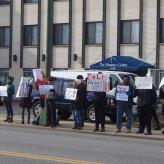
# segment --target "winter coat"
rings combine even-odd
[[[164,92],[162,88],[160,88],[159,97],[160,99],[164,99]]]
[[[31,97],[33,87],[30,83],[28,86],[28,97],[25,97],[21,98],[19,106],[22,108],[31,108],[32,106],[32,95]]]
[[[86,85],[83,83],[79,84],[78,83],[76,90],[77,88],[77,94],[76,99],[74,103],[75,105],[75,109],[78,110],[83,110],[84,106],[85,106],[86,94],[87,94],[86,89]]]
[[[10,101],[13,99],[13,95],[15,94],[15,87],[13,83],[14,81],[14,77],[10,76],[9,79],[7,87],[7,97],[5,97],[5,100]]]
[[[137,106],[140,107],[147,106],[151,106],[153,107],[155,103],[156,105],[157,96],[155,86],[154,88],[154,85],[152,89],[149,89],[137,90],[137,95],[138,97],[137,102]]]

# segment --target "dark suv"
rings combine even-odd
[[[67,119],[71,116],[72,112],[72,104],[71,100],[66,100],[64,97],[66,89],[67,88],[72,88],[72,80],[70,79],[57,78],[56,81],[57,87],[58,85],[58,91],[56,99],[56,106],[58,115],[62,118],[60,119]],[[115,102],[113,97],[107,96],[106,114],[106,116],[108,116],[110,118],[111,122],[115,123],[116,121],[116,109]],[[95,120],[95,112],[92,100],[88,95],[85,109],[85,113],[86,119],[92,122],[96,121]],[[33,107],[33,112],[35,116],[39,114],[41,110],[39,99],[39,95],[38,92],[33,92],[33,104],[32,109]]]

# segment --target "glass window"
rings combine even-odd
[[[54,24],[53,29],[53,44],[56,45],[68,45],[69,43],[69,24]]]
[[[24,0],[24,3],[38,3],[38,0]]]
[[[10,0],[0,0],[0,5],[6,5],[10,4]]]
[[[98,22],[100,23],[96,22],[89,22],[87,23],[86,24],[86,35],[85,33],[86,37],[86,44],[102,44],[102,36],[103,32],[102,23]]]
[[[23,36],[23,40],[24,46],[37,46],[38,34],[38,27],[36,25],[32,25],[28,26],[30,25],[25,25],[24,28]]]
[[[8,47],[10,44],[10,27],[0,27],[0,47]]]
[[[161,19],[160,22],[160,43],[164,43],[164,19]]]
[[[121,43],[126,43],[124,44],[129,43],[127,44],[139,43],[139,21],[122,21],[121,24]]]

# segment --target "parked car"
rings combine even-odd
[[[59,117],[61,117],[61,119],[67,119],[71,116],[72,112],[72,104],[71,100],[66,100],[64,97],[66,89],[67,88],[72,88],[72,82],[79,74],[83,75],[84,78],[86,78],[88,73],[98,73],[98,71],[52,71],[50,75],[56,77],[56,82],[59,87],[59,92],[56,99],[56,106],[58,113]],[[115,93],[114,95],[116,85],[122,82],[122,76],[126,74],[130,77],[130,80],[133,85],[134,85],[134,79],[136,75],[131,73],[123,72],[106,71],[102,71],[103,73],[108,75],[111,77],[113,89],[108,92],[107,93],[107,97],[106,110],[105,114],[110,118],[111,122],[115,123],[116,121],[116,112]],[[85,111],[85,113],[86,119],[90,121],[90,122],[94,122],[95,120],[95,110],[94,108],[92,99],[89,97],[89,93],[88,93],[86,106]],[[39,114],[41,110],[38,93],[34,93],[33,100],[33,112],[35,116]]]

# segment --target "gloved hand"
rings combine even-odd
[[[55,93],[55,90],[54,89],[50,89],[50,92]]]

